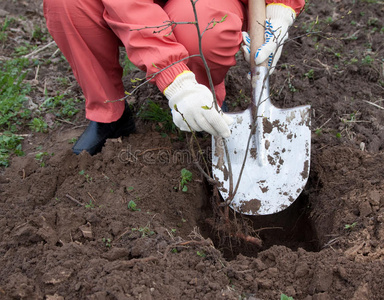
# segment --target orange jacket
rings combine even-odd
[[[156,76],[154,80],[161,91],[163,91],[173,80],[176,76],[185,70],[189,70],[186,64],[187,60],[164,71],[160,74]],[[147,70],[148,75],[155,73],[159,71],[158,67],[165,67],[170,64],[176,59],[180,59],[189,55],[183,51],[180,52],[181,49],[178,47],[174,47],[175,51],[169,50],[162,59],[162,62],[157,63],[155,68],[153,64],[145,66],[140,65],[142,69]],[[305,6],[305,0],[266,0],[266,5],[273,4],[279,4],[290,7],[296,14],[297,17]],[[247,8],[248,0],[239,0],[240,3],[241,1]],[[158,0],[157,2],[161,5],[168,1]],[[166,57],[169,55],[169,58]]]

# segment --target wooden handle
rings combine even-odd
[[[254,60],[255,54],[258,48],[264,43],[265,21],[266,17],[265,0],[249,0],[249,5],[248,9],[249,13],[249,24],[250,28],[249,29],[251,41],[251,70],[253,70],[255,66]],[[267,66],[266,62],[260,65]]]

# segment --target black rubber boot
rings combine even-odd
[[[99,152],[100,152],[105,143],[108,138],[117,138],[121,136],[127,136],[135,131],[136,129],[132,113],[127,103],[126,102],[124,112],[120,119],[114,122],[108,123],[103,123],[92,121],[90,123],[73,147],[72,150],[75,154],[80,154],[83,150],[87,151],[91,156]]]

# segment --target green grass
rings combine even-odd
[[[45,113],[53,113],[57,118],[68,119],[72,117],[79,111],[78,106],[80,100],[71,98],[66,99],[64,95],[59,94],[53,97],[46,97],[45,101],[32,111],[25,105],[28,100],[28,96],[32,91],[32,87],[25,80],[28,73],[38,62],[29,60],[25,58],[14,58],[0,62],[0,132],[2,132],[0,136],[0,166],[8,166],[10,156],[14,154],[19,156],[24,154],[21,148],[21,144],[23,139],[19,134],[29,127],[31,131],[44,133],[48,131],[48,126],[44,119]],[[4,33],[7,24],[4,24],[0,33]]]
[[[73,117],[73,116],[79,112],[78,105],[81,101],[82,100],[71,98],[65,98],[66,94],[59,94],[53,97],[48,97],[43,103],[40,108],[41,111],[44,111],[49,112],[53,114],[57,117],[65,119]]]
[[[28,119],[30,116],[30,111],[23,107],[24,102],[27,100],[26,95],[31,91],[31,87],[23,81],[28,73],[25,69],[29,66],[29,61],[26,59],[12,59],[14,60],[0,61],[0,130],[8,130],[12,132],[16,131],[18,125],[22,124],[22,120]]]
[[[29,119],[31,114],[29,110],[24,107],[24,104],[27,100],[27,95],[31,90],[30,85],[26,84],[24,80],[27,74],[27,68],[30,63],[27,59],[23,59],[19,58],[6,61],[0,61],[0,130],[3,132],[0,136],[0,166],[8,166],[9,162],[9,156],[12,154],[23,155],[21,148],[22,137],[16,134],[19,128]]]
[[[149,100],[142,108],[139,112],[139,117],[145,120],[151,121],[156,123],[156,130],[161,131],[176,133],[177,132],[177,128],[173,122],[171,113],[169,109],[165,109],[161,108],[158,104],[153,101]]]
[[[11,154],[15,154],[19,156],[25,155],[24,154],[21,145],[23,138],[17,135],[10,132],[3,132],[0,136],[0,166],[8,167],[9,163],[9,157]]]

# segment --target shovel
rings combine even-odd
[[[235,120],[230,127],[231,133],[230,138],[212,137],[212,165],[213,177],[219,183],[218,188],[224,200],[231,208],[240,213],[248,215],[268,215],[282,211],[293,203],[305,187],[309,175],[311,138],[310,123],[310,105],[284,109],[277,108],[271,102],[269,93],[268,68],[264,65],[251,66],[252,76],[251,82],[252,88],[252,103],[245,111],[227,114]],[[264,0],[249,0],[250,10],[251,59],[264,40],[265,4]]]

